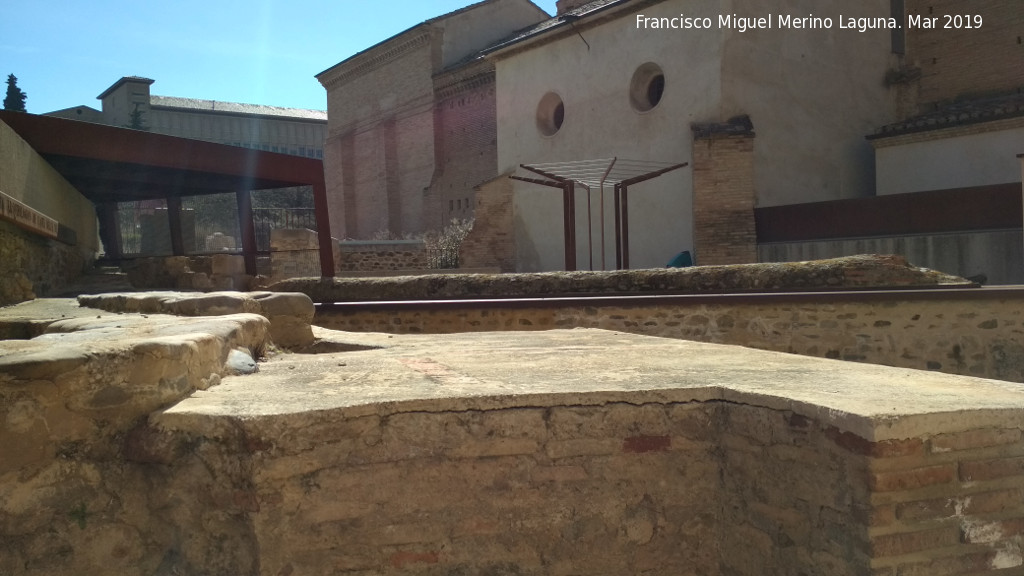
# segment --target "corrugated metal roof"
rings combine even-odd
[[[320,110],[289,108],[261,105],[175,97],[152,95],[149,101],[152,107],[170,108],[191,111],[213,112],[259,116],[267,116],[308,120],[327,121],[327,112]]]

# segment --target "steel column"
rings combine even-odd
[[[335,274],[333,249],[326,189],[325,183],[321,182],[313,185],[314,201],[319,251],[321,274],[321,278],[333,278]]]
[[[621,195],[621,230],[622,238],[621,242],[622,248],[622,269],[630,269],[629,258],[629,243],[628,220],[628,186],[624,184],[620,185]]]
[[[257,248],[251,196],[250,190],[241,190],[236,192],[236,198],[238,210],[239,228],[241,236],[246,275],[257,276],[256,256]]]
[[[116,202],[104,202],[97,205],[97,210],[101,240],[102,241],[106,259],[118,261],[122,258],[123,253],[121,232],[119,224],[118,213],[118,206]]]
[[[570,272],[577,270],[577,262],[575,262],[575,182],[569,180],[562,184],[562,223],[565,233],[565,271]]]
[[[172,251],[173,256],[181,256],[185,255],[181,222],[181,200],[180,196],[169,196],[165,199],[168,212],[168,221]]]
[[[620,188],[619,184],[615,184],[613,189],[614,205],[614,223],[615,235],[616,257],[616,270],[622,270],[622,253],[621,230],[621,213]]]

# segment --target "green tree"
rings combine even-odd
[[[139,104],[137,102],[131,114],[129,124],[124,127],[139,130],[147,131],[150,129],[145,125],[144,114],[139,108]]]
[[[7,81],[7,90],[4,102],[4,110],[20,112],[26,112],[25,102],[28,95],[17,86],[17,79],[13,74],[9,74]]]

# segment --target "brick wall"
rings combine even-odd
[[[919,99],[922,105],[964,96],[1015,90],[1024,87],[1024,66],[1019,65],[1024,56],[1024,45],[1021,38],[1024,33],[1024,12],[1017,0],[977,0],[967,3],[957,0],[906,0],[907,14],[939,18],[935,29],[918,28],[907,30],[907,65],[921,68]],[[984,20],[982,29],[944,29],[946,15],[982,15]]]
[[[255,454],[254,500],[260,503],[254,527],[258,540],[275,541],[262,549],[260,564],[269,573],[326,573],[328,569],[364,573],[457,574],[625,574],[656,570],[668,573],[690,573],[716,565],[715,532],[718,478],[706,408],[698,404],[673,405],[612,403],[606,406],[572,405],[541,408],[397,413],[346,420],[340,426],[325,422],[315,425],[323,434],[315,441],[305,433],[266,441],[267,450]]]
[[[814,356],[1024,382],[1024,312],[1020,295],[986,298],[980,293],[977,299],[916,298],[897,295],[879,298],[853,296],[825,301],[811,297],[774,302],[767,298],[741,302],[734,297],[681,298],[671,302],[652,302],[627,306],[613,303],[510,306],[453,303],[446,305],[394,307],[366,305],[344,310],[318,312],[315,323],[336,330],[405,333],[444,333],[507,330],[537,330],[584,327],[748,347]]]
[[[476,214],[473,228],[460,246],[460,266],[464,268],[479,268],[496,267],[502,272],[514,272],[516,267],[513,202],[513,189],[511,180],[503,175],[478,187],[476,191]]]
[[[324,161],[330,209],[336,220],[344,223],[343,233],[346,238],[364,239],[383,229],[397,234],[423,232],[426,228],[422,218],[424,189],[429,186],[434,171],[433,102],[433,84],[432,75],[437,57],[433,32],[421,29],[413,29],[355,58],[347,65],[323,78],[328,93],[329,129]]]
[[[640,401],[627,395],[572,395],[573,402],[454,410],[434,406],[408,411],[396,406],[371,414],[314,418],[298,427],[281,420],[271,429],[287,433],[272,436],[250,423],[240,439],[219,441],[249,447],[246,469],[252,469],[251,483],[222,499],[220,507],[251,517],[260,566],[272,574],[328,572],[438,574],[480,573],[535,575],[669,573],[759,576],[764,574],[967,575],[995,573],[1024,566],[1020,543],[1024,528],[1024,445],[1019,428],[994,427],[949,431],[937,424],[918,436],[871,440],[800,411],[767,407],[742,394],[727,401]],[[445,367],[424,359],[417,367],[443,377]]]
[[[436,109],[437,170],[431,185],[431,195],[438,203],[434,208],[432,225],[441,228],[452,219],[467,219],[473,217],[478,206],[475,190],[476,186],[495,177],[497,170],[497,142],[495,80],[493,64],[487,61],[468,67],[461,68],[435,79]]]
[[[849,436],[838,440],[856,450],[873,455],[867,477],[872,506],[867,510],[874,574],[881,576],[930,576],[940,574],[973,574],[1020,568],[1024,562],[1021,545],[1024,534],[1024,449],[1020,429],[993,426],[924,437],[870,444]]]
[[[757,261],[757,245],[754,212],[756,197],[754,188],[753,157],[754,136],[750,135],[714,135],[696,138],[693,145],[693,185],[694,189],[693,212],[695,235],[695,257],[698,264],[708,265],[752,263]]]
[[[434,75],[440,55],[440,31],[412,29],[348,63],[335,79],[327,80],[331,127],[325,154],[325,167],[332,214],[345,238],[366,239],[383,229],[398,235],[440,230],[453,218],[464,219],[474,217],[474,186],[497,175],[496,112],[493,64],[487,61],[466,64]]]

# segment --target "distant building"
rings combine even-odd
[[[288,108],[177,97],[151,95],[150,88],[154,80],[130,75],[120,79],[98,96],[103,108],[98,110],[83,105],[53,112],[45,115],[124,127],[133,127],[133,114],[144,129],[157,133],[312,158],[322,158],[327,128],[327,111]]]

